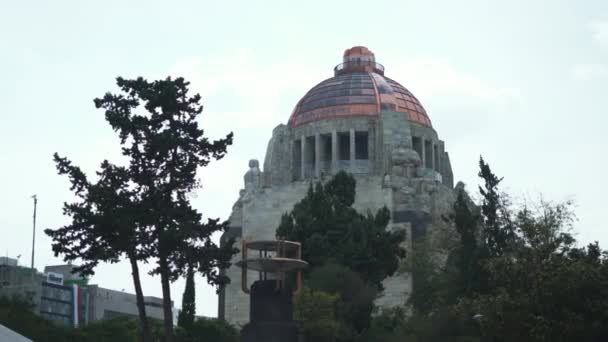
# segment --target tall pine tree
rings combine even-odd
[[[165,341],[173,342],[173,316],[170,283],[187,273],[189,267],[203,274],[210,284],[223,284],[229,280],[218,271],[229,266],[231,257],[236,251],[230,242],[220,247],[211,240],[211,234],[227,229],[227,223],[216,219],[202,220],[202,216],[191,204],[187,195],[201,186],[196,172],[214,159],[221,159],[232,142],[232,132],[222,139],[210,141],[199,126],[197,119],[202,112],[199,95],[189,96],[189,83],[182,78],[167,79],[150,82],[142,78],[127,80],[120,77],[116,79],[121,92],[117,94],[107,93],[103,98],[94,99],[96,107],[104,109],[106,119],[114,131],[118,132],[123,154],[128,160],[127,166],[116,166],[105,161],[100,172],[101,188],[92,187],[80,169],[73,167],[67,159],[56,158],[60,172],[69,175],[73,189],[80,201],[72,205],[66,205],[66,213],[72,217],[73,223],[56,231],[46,231],[54,240],[55,253],[63,254],[70,260],[81,257],[90,261],[91,268],[99,261],[115,262],[121,253],[135,252],[134,260],[155,260],[156,264],[151,273],[160,275],[163,299]],[[123,239],[122,231],[129,239]],[[113,231],[118,227],[119,233]]]
[[[195,273],[192,267],[189,267],[187,274],[185,287],[182,299],[182,308],[179,314],[178,319],[178,326],[179,326],[187,330],[189,330],[194,322],[195,318],[196,311],[195,306],[195,284],[194,277]]]
[[[370,211],[365,215],[357,212],[352,206],[354,203],[356,182],[353,176],[341,171],[325,184],[319,183],[311,185],[306,196],[296,204],[291,212],[284,214],[276,233],[280,237],[301,242],[303,247],[303,259],[308,261],[313,269],[330,261],[344,266],[359,274],[364,281],[381,289],[383,280],[397,271],[400,258],[405,257],[405,250],[401,245],[405,238],[405,231],[390,231],[386,229],[390,219],[390,211],[385,207],[380,209],[373,215]]]

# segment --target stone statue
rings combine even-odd
[[[249,162],[249,169],[244,176],[245,188],[245,192],[258,192],[262,187],[262,173],[259,168],[259,162],[255,159],[251,159]]]
[[[403,146],[396,146],[391,152],[391,174],[395,176],[408,177],[414,177],[417,169],[421,164],[421,160],[417,152],[410,148]]]
[[[391,179],[390,174],[386,173],[385,173],[383,178],[382,185],[383,188],[390,188],[391,186]]]

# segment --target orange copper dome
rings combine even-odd
[[[425,110],[415,96],[400,84],[384,75],[384,68],[381,64],[376,63],[374,54],[366,47],[356,46],[344,52],[343,63],[334,68],[335,76],[321,82],[308,91],[296,106],[289,120],[289,125],[293,127],[303,124],[330,118],[351,117],[372,117],[377,116],[382,112],[400,112],[405,114],[409,120],[423,126],[432,127],[431,122]]]

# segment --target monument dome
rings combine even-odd
[[[406,230],[405,248],[409,248],[416,239],[436,240],[435,236],[445,228],[444,218],[451,210],[454,198],[453,177],[449,156],[444,142],[439,137],[422,105],[410,91],[386,75],[384,66],[376,62],[374,54],[366,47],[356,46],[344,51],[343,62],[334,68],[334,75],[311,88],[297,103],[287,123],[276,126],[268,143],[263,163],[251,159],[244,173],[242,188],[232,210],[229,229],[221,239],[235,238],[237,242],[245,240],[273,240],[282,215],[292,209],[306,194],[311,182],[324,182],[341,170],[353,175],[356,181],[355,209],[363,213],[386,207],[392,213],[388,230]],[[251,285],[241,283],[256,276],[242,277],[240,270],[233,266],[223,271],[232,281],[220,292],[218,316],[234,324],[242,325],[249,322],[249,297],[240,290]],[[412,274],[404,271],[383,281],[384,293],[375,302],[381,309],[404,305],[412,289]],[[233,260],[235,264],[241,256],[236,255]]]
[[[374,54],[365,47],[358,46],[348,49],[344,52],[343,62],[334,68],[334,76],[321,82],[308,91],[297,104],[289,120],[291,127],[314,121],[338,117],[377,116],[384,111],[391,111],[403,113],[408,120],[432,128],[431,122],[424,108],[415,96],[407,89],[399,83],[385,76],[385,67],[376,62]]]

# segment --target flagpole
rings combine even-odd
[[[38,196],[34,195],[32,197],[34,201],[33,220],[33,227],[32,246],[31,266],[32,269],[34,269],[35,246],[35,242],[36,224],[36,217],[37,201],[37,197]]]

